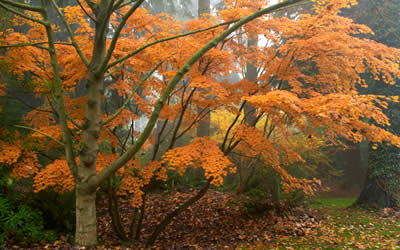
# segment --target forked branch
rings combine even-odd
[[[222,23],[202,29],[199,29],[194,31],[188,32],[173,36],[165,38],[160,39],[147,44],[135,50],[109,64],[106,69],[108,69],[120,63],[137,54],[147,48],[157,44],[160,43],[168,41],[187,36],[194,34],[203,32],[217,28],[223,26],[231,24],[238,21],[239,20],[232,20],[234,21],[230,21]]]
[[[64,15],[59,8],[55,1],[56,0],[50,0],[52,4],[56,10],[62,21],[67,30],[69,36],[71,40],[72,45],[75,49],[79,56],[83,62],[87,67],[89,66],[89,62],[88,60],[83,53],[79,46],[77,42],[70,26],[66,20]]]
[[[42,12],[43,10],[44,9],[40,6],[35,6],[19,2],[9,1],[11,0],[0,0],[2,2],[8,5],[21,9],[37,12]]]
[[[176,86],[177,84],[190,69],[193,64],[195,63],[205,54],[211,49],[215,47],[218,43],[222,41],[232,33],[243,25],[261,16],[275,11],[287,6],[300,2],[305,0],[288,0],[283,2],[273,5],[258,11],[248,16],[243,18],[234,24],[218,36],[209,42],[189,59],[179,70],[171,80],[157,102],[146,126],[141,134],[135,143],[129,147],[127,151],[116,160],[97,175],[90,178],[88,183],[93,190],[107,179],[112,174],[126,164],[141,148],[150,135],[158,119],[160,113],[169,96]]]
[[[38,133],[54,141],[60,145],[63,146],[65,146],[65,144],[53,137],[41,131],[34,128],[18,125],[14,125],[14,127],[19,128],[30,130],[34,132]]]
[[[144,1],[145,0],[138,0],[129,10],[122,18],[118,26],[114,32],[111,43],[107,52],[106,56],[102,65],[99,70],[102,71],[105,69],[107,69],[107,65],[112,56],[113,53],[117,43],[118,39],[123,28],[128,20],[137,9]]]
[[[12,8],[3,3],[4,1],[5,0],[0,0],[0,7],[12,13],[21,17],[32,21],[44,25],[48,24],[48,22],[43,21],[39,19],[32,17],[18,10]]]
[[[107,124],[116,118],[127,106],[131,100],[133,96],[136,92],[139,87],[148,79],[152,76],[157,69],[161,66],[162,62],[161,62],[157,64],[155,68],[150,72],[133,88],[131,93],[121,107],[112,115],[105,121],[102,123],[102,127],[103,126]]]

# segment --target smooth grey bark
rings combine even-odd
[[[106,52],[106,37],[108,30],[108,26],[110,15],[109,8],[113,1],[101,1],[96,17],[97,21],[95,25],[95,37],[91,63],[88,68],[88,81],[87,85],[88,91],[88,98],[85,110],[84,122],[82,132],[82,145],[79,152],[80,159],[78,170],[78,178],[76,188],[76,194],[77,200],[76,207],[77,211],[76,218],[75,244],[82,246],[88,246],[97,244],[97,234],[95,205],[96,195],[96,187],[88,186],[87,183],[89,178],[96,175],[96,161],[99,150],[98,140],[102,122],[101,99],[104,89],[104,71],[98,71],[104,59]]]

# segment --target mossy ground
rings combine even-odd
[[[392,213],[386,213],[376,210],[368,210],[351,207],[355,200],[351,198],[315,198],[308,201],[310,207],[316,208],[321,215],[321,219],[318,225],[311,230],[308,230],[304,236],[284,236],[277,238],[270,244],[264,247],[270,248],[289,249],[340,249],[344,248],[357,249],[400,249],[400,222],[399,213],[395,211]]]

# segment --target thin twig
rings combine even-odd
[[[76,0],[76,1],[80,7],[84,12],[93,22],[97,23],[97,20],[92,16],[88,13],[79,0]]]
[[[39,23],[43,25],[47,25],[48,23],[43,21],[29,16],[19,11],[13,9],[0,2],[0,7],[4,8],[6,11],[10,11],[10,12],[15,14],[16,15],[21,16],[21,17],[32,21],[35,22]]]
[[[217,28],[223,26],[231,24],[238,21],[239,20],[232,20],[234,21],[230,21],[222,23],[206,28],[193,31],[184,33],[177,35],[157,40],[147,44],[124,56],[119,59],[116,60],[108,65],[107,68],[108,69],[133,56],[145,49],[156,44],[160,43],[179,38],[206,31]]]
[[[14,127],[30,130],[38,133],[45,136],[59,144],[59,145],[64,146],[66,146],[62,142],[47,134],[39,130],[29,127],[18,125],[14,125]]]
[[[60,10],[58,6],[55,1],[56,0],[50,0],[60,17],[61,20],[66,28],[70,38],[73,46],[81,59],[86,66],[88,67],[90,62],[88,60],[83,53],[75,39],[74,35],[70,26],[66,20],[64,15]]]
[[[125,102],[112,116],[102,123],[102,126],[106,125],[114,119],[124,110],[131,100],[131,99],[136,92],[137,89],[149,78],[150,78],[153,73],[157,70],[160,65],[161,67],[162,62],[161,62],[157,64],[155,68],[144,77],[134,88],[131,93],[128,97]]]

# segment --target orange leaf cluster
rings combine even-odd
[[[27,150],[23,150],[21,160],[14,164],[11,172],[11,176],[12,176],[17,180],[30,177],[38,172],[40,165],[37,158],[37,154],[34,152]]]
[[[203,137],[199,138],[196,138],[193,143],[183,147],[178,147],[168,151],[164,154],[162,162],[168,164],[169,169],[177,170],[181,176],[186,171],[187,167],[191,166],[195,168],[201,168],[205,170],[205,176],[214,180],[211,182],[215,185],[222,185],[223,181],[223,176],[226,176],[230,172],[236,172],[235,168],[228,158],[224,155],[216,144],[216,142],[208,138]]]
[[[266,16],[246,25],[224,41],[217,45],[197,61],[178,85],[162,110],[160,120],[175,121],[181,114],[182,128],[188,128],[197,118],[198,109],[225,110],[240,118],[227,138],[229,146],[237,142],[235,151],[248,158],[261,157],[265,166],[272,166],[282,177],[285,189],[298,188],[311,192],[316,181],[298,180],[289,175],[282,166],[302,159],[293,142],[293,133],[318,135],[317,131],[323,128],[331,142],[339,142],[338,136],[357,142],[367,138],[375,142],[389,142],[400,147],[400,139],[382,128],[390,123],[382,111],[387,105],[385,97],[357,94],[357,85],[366,86],[366,82],[360,75],[370,72],[374,78],[391,83],[400,76],[398,61],[400,50],[391,48],[367,39],[362,39],[360,35],[372,32],[368,27],[356,24],[351,20],[338,15],[341,8],[347,8],[355,4],[356,0],[316,0],[312,14],[303,14],[294,19]],[[103,100],[107,103],[110,92],[124,100],[129,96],[143,77],[144,73],[152,70],[158,62],[163,62],[155,74],[140,86],[141,95],[134,93],[131,102],[136,108],[135,113],[126,107],[114,120],[103,127],[98,141],[109,141],[114,149],[122,147],[116,129],[124,129],[141,115],[149,116],[168,83],[189,58],[211,39],[222,32],[226,27],[219,28],[154,45],[110,68],[113,82],[107,86]],[[208,138],[197,138],[191,145],[175,148],[165,153],[161,162],[152,162],[143,168],[139,162],[132,162],[116,174],[122,181],[120,193],[134,195],[132,205],[137,206],[141,204],[142,188],[153,178],[166,179],[164,163],[182,175],[188,166],[204,168],[207,178],[213,178],[213,184],[222,185],[222,176],[235,169],[214,141]],[[217,23],[241,18],[269,4],[268,0],[225,0],[225,9],[216,17],[208,15],[183,23],[165,14],[151,15],[145,8],[138,8],[124,26],[111,59],[112,62],[151,42],[187,31],[208,27]],[[28,124],[59,140],[63,136],[54,116],[54,103],[49,101],[54,88],[54,79],[48,54],[37,46],[9,48],[0,58],[9,64],[11,70],[21,78],[28,72],[34,73],[29,84],[37,96],[45,100],[39,110],[31,111],[25,118]],[[87,97],[76,94],[87,77],[87,68],[72,46],[56,44],[66,110],[72,119],[82,124]],[[41,169],[35,178],[35,187],[38,191],[50,186],[61,192],[72,189],[74,185],[66,161],[60,159]],[[88,22],[85,12],[78,6],[61,9],[68,23],[76,28],[74,32],[78,44],[86,58],[90,61],[93,48],[94,27]],[[0,163],[14,166],[13,174],[20,179],[37,171],[36,156],[13,145],[0,141]],[[16,17],[15,26],[29,25],[30,29],[24,34],[11,29],[6,30],[0,44],[8,44],[35,42],[46,42],[45,30],[42,25]],[[258,109],[256,113],[265,126],[257,124],[253,127],[246,126],[243,111],[240,107],[244,100]],[[235,83],[219,80],[228,78],[233,73],[244,76],[249,62],[259,69],[255,81],[243,79]],[[97,161],[97,173],[117,159],[118,155],[99,153]],[[111,18],[110,23],[115,30],[122,17],[128,10],[128,6],[116,11]],[[39,133],[33,133],[30,137],[50,148],[55,144]],[[229,125],[220,127],[219,140],[223,140],[225,132],[230,129]],[[103,120],[109,119],[111,111],[105,109],[101,115]],[[78,145],[81,139],[79,133],[73,133]],[[68,125],[73,132],[79,130],[69,121]],[[91,14],[91,10],[83,0],[83,8]],[[249,40],[254,40],[255,46],[247,46]],[[41,15],[26,12],[41,20]],[[4,87],[0,84],[0,95],[4,94]],[[398,102],[398,97],[391,97],[391,101]],[[366,121],[375,121],[377,125],[372,125]],[[107,48],[112,42],[107,38]],[[55,33],[61,30],[53,26]],[[129,130],[130,135],[139,133]]]
[[[12,165],[12,164],[17,162],[22,153],[22,151],[19,146],[14,144],[8,143],[4,141],[0,140],[0,163],[2,163],[8,165]]]
[[[123,195],[132,195],[131,200],[131,206],[136,207],[141,207],[143,200],[143,192],[142,188],[146,185],[149,184],[152,179],[166,181],[167,177],[166,170],[159,161],[151,161],[150,163],[142,168],[140,167],[140,163],[137,162],[125,170],[122,178],[122,182],[119,188],[118,194]]]
[[[62,159],[60,160],[56,160],[52,163],[43,168],[38,172],[34,178],[34,192],[38,192],[47,188],[52,187],[56,192],[63,193],[67,191],[72,191],[75,186],[73,178],[71,173],[68,167],[67,161]]]
[[[6,93],[6,84],[0,84],[0,96],[4,96]]]

